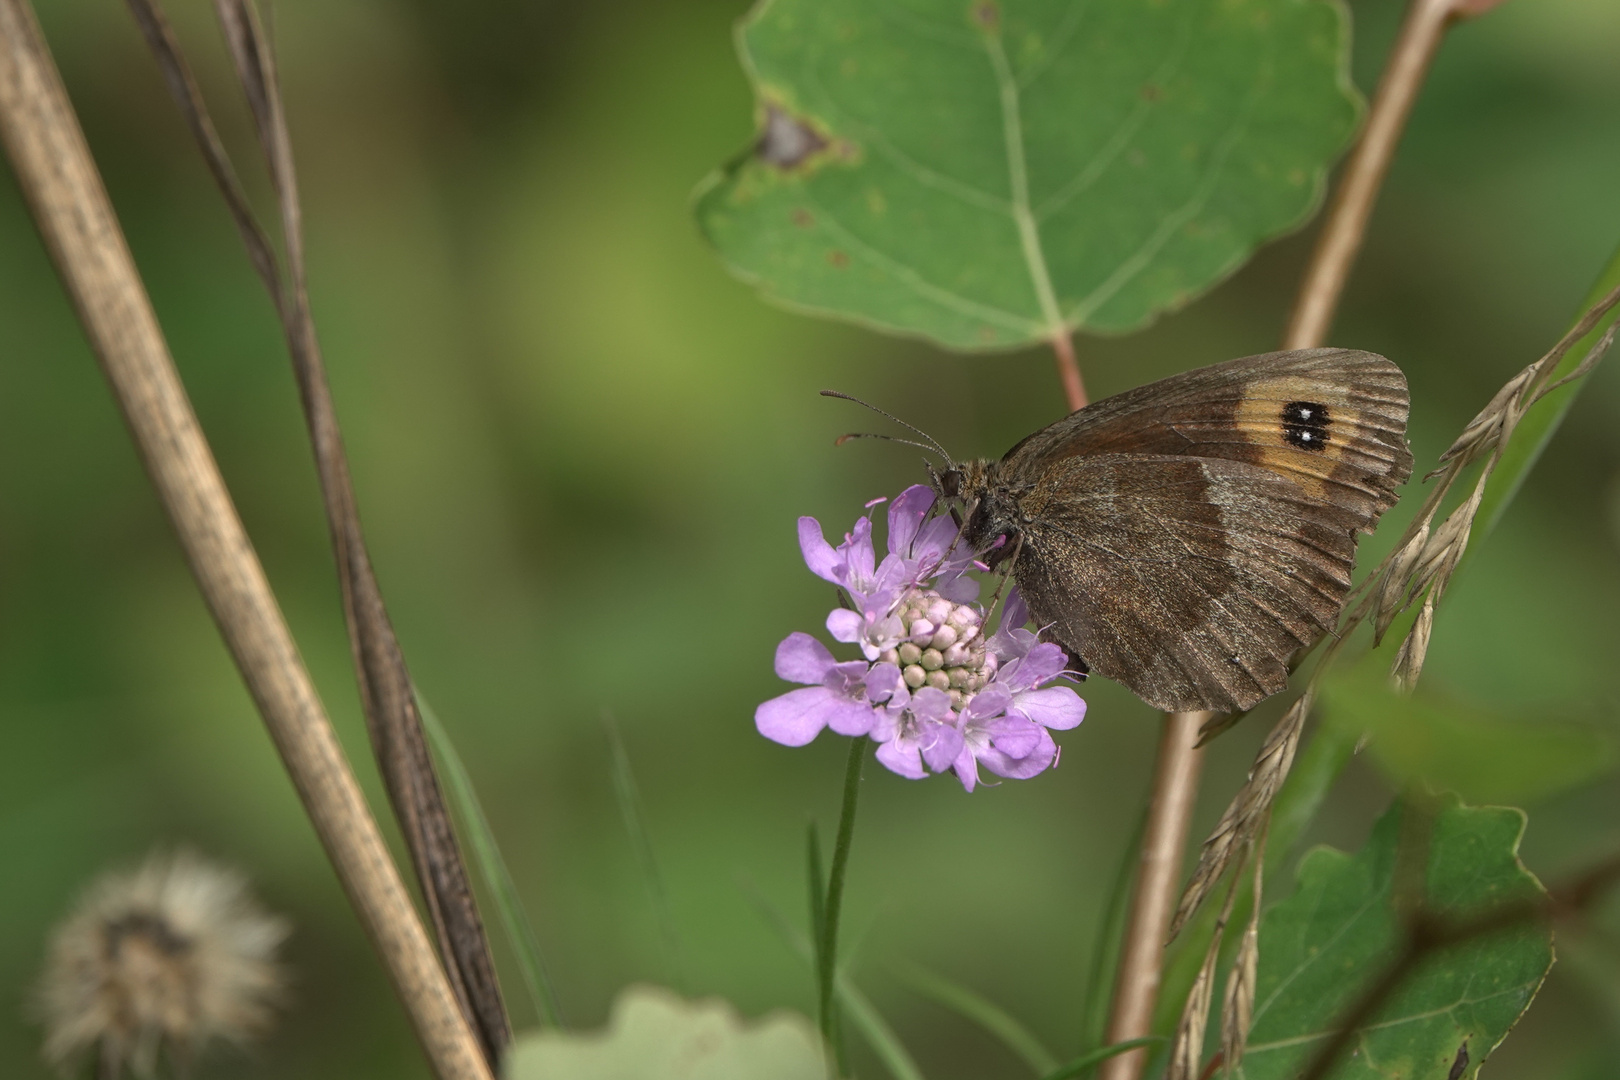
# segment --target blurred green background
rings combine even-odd
[[[695,182],[751,137],[751,103],[730,39],[742,2],[280,1],[273,17],[306,201],[313,296],[376,563],[413,671],[467,758],[537,925],[570,1022],[599,1025],[616,988],[642,979],[729,997],[748,1013],[812,1006],[808,973],[755,912],[751,888],[800,918],[804,823],[832,826],[844,746],[830,736],[794,752],[754,734],[753,705],[786,688],[771,675],[772,648],[792,628],[816,629],[831,598],[799,561],[793,519],[807,512],[842,532],[867,500],[922,478],[915,451],[871,442],[833,449],[832,437],[869,419],[814,392],[833,385],[918,421],[960,455],[996,453],[1063,410],[1047,353],[964,358],[767,308],[702,246],[686,212]],[[427,1071],[195,590],[7,171],[0,175],[0,882],[0,1077],[46,1076],[27,1006],[47,930],[90,876],[161,845],[186,844],[240,865],[297,928],[288,950],[297,984],[286,1022],[255,1052],[212,1056],[197,1076],[422,1077]],[[1517,0],[1451,35],[1416,111],[1332,339],[1388,354],[1410,373],[1420,472],[1506,377],[1554,341],[1620,236],[1620,7],[1611,0]],[[844,924],[860,977],[934,1079],[1021,1075],[1004,1050],[888,977],[883,962],[904,955],[974,986],[1025,1019],[1063,1055],[1075,1051],[1085,974],[1104,897],[1146,790],[1157,718],[1114,686],[1091,684],[1088,722],[1065,736],[1061,769],[966,796],[952,780],[915,783],[869,769]],[[39,0],[39,11],[202,420],[343,738],[375,798],[313,472],[275,320],[126,11],[115,0]],[[1620,681],[1620,373],[1613,360],[1597,374],[1526,490],[1441,609],[1426,677],[1454,694],[1526,718],[1572,715],[1615,726]],[[1177,370],[1275,347],[1310,231],[1274,245],[1212,294],[1139,336],[1079,343],[1089,386],[1098,397]],[[1620,953],[1579,952],[1559,965],[1491,1077],[1603,1077],[1620,1061]],[[1524,858],[1550,880],[1620,842],[1620,781],[1610,778],[1532,806]],[[636,771],[680,937],[668,958],[613,793],[603,711],[617,717]],[[207,4],[176,0],[171,12],[245,172],[254,150]],[[1354,848],[1390,793],[1369,764],[1353,764],[1311,838]],[[1206,832],[1240,780],[1276,706],[1218,740],[1194,828]],[[1402,10],[1393,0],[1355,2],[1357,81],[1369,90]],[[532,1018],[499,942],[516,1022]]]

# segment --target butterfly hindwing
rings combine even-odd
[[[1312,505],[1292,482],[1262,468],[1231,460],[1137,455],[1069,457],[1023,500],[1033,512],[1016,565],[1016,577],[1038,624],[1100,675],[1120,682],[1158,709],[1239,711],[1286,687],[1288,657],[1329,629],[1349,586],[1354,547],[1350,530],[1313,520]]]

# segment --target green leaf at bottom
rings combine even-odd
[[[717,999],[686,1001],[666,989],[633,985],[622,992],[615,1002],[609,1027],[602,1033],[579,1034],[545,1031],[523,1035],[514,1042],[504,1070],[505,1080],[827,1080],[818,1039],[806,1017],[782,1011],[754,1023],[744,1023],[729,1004]]]
[[[1291,1080],[1308,1064],[1343,1015],[1396,958],[1398,934],[1392,891],[1400,829],[1399,808],[1383,816],[1365,847],[1353,857],[1327,848],[1314,849],[1302,862],[1297,893],[1268,912],[1262,922],[1255,1013],[1248,1051],[1239,1073],[1246,1080]],[[1470,1080],[1526,1009],[1553,962],[1550,930],[1531,924],[1469,941],[1434,954],[1401,985],[1353,1040],[1350,1056],[1329,1075],[1339,1080]],[[1525,817],[1512,808],[1472,808],[1448,798],[1435,821],[1426,876],[1427,902],[1436,914],[1462,919],[1540,893],[1540,885],[1516,857]]]

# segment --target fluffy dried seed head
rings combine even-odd
[[[46,1029],[43,1056],[64,1071],[92,1047],[97,1048],[101,1075],[117,1078],[126,1067],[142,1078],[152,1075],[161,1051],[181,1068],[213,1039],[243,1043],[268,1028],[285,981],[274,954],[291,929],[285,921],[262,911],[238,874],[186,852],[153,855],[134,873],[111,873],[93,882],[70,915],[54,930],[36,996],[37,1011]]]

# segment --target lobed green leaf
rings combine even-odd
[[[1247,1055],[1238,1072],[1245,1080],[1292,1080],[1333,1031],[1340,1017],[1396,958],[1400,936],[1393,898],[1402,811],[1396,807],[1377,824],[1367,844],[1355,857],[1323,847],[1309,852],[1301,864],[1298,890],[1262,918],[1255,1016]],[[1339,1080],[1470,1080],[1526,1009],[1552,964],[1551,934],[1545,926],[1527,925],[1464,942],[1431,956],[1405,980],[1357,1034],[1352,1055],[1330,1075]],[[1436,915],[1463,918],[1539,894],[1540,885],[1516,857],[1525,818],[1516,808],[1470,807],[1448,797],[1435,818],[1425,875],[1426,903]]]
[[[1010,348],[1081,329],[1122,333],[1183,304],[1236,269],[1260,242],[1300,223],[1319,202],[1326,169],[1354,129],[1361,104],[1346,75],[1348,18],[1337,0],[1176,0],[1165,4],[1124,0],[764,0],[739,27],[739,51],[758,98],[763,135],[755,146],[709,178],[697,194],[696,215],[701,228],[735,272],[787,304],[968,350]]]

